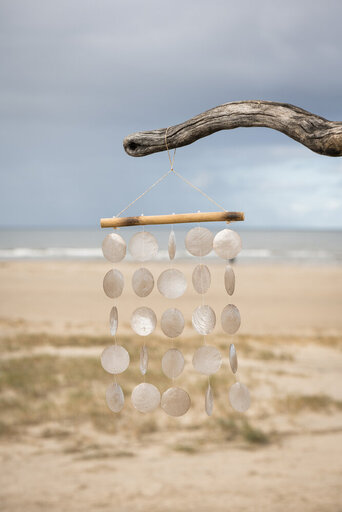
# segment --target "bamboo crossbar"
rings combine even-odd
[[[125,226],[148,225],[157,225],[166,224],[187,223],[224,221],[228,223],[238,221],[244,221],[244,212],[198,212],[196,213],[189,213],[165,215],[142,216],[128,217],[122,217],[102,218],[100,222],[102,228],[116,228]]]

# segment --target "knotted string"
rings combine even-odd
[[[169,128],[166,128],[165,133],[165,145],[170,163],[170,170],[168,171],[159,178],[143,192],[135,199],[131,202],[114,217],[119,217],[127,210],[136,202],[144,196],[151,190],[165,179],[169,174],[173,174],[183,181],[189,186],[198,192],[212,203],[223,211],[227,211],[226,209],[205,192],[197,186],[192,183],[186,178],[176,171],[174,169],[174,164],[176,152],[176,147],[174,150],[173,157],[171,157],[167,141],[167,133]]]

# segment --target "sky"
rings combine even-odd
[[[311,1],[249,0],[189,0],[166,2],[151,0],[0,0],[0,227],[79,227],[98,226],[100,218],[115,215],[170,168],[166,152],[139,158],[130,157],[123,151],[122,142],[125,136],[136,131],[162,128],[179,123],[205,110],[230,101],[257,99],[291,103],[331,120],[342,121],[342,4],[340,0]],[[342,229],[342,158],[321,157],[281,133],[263,128],[242,128],[217,133],[176,151],[175,169],[210,195],[228,210],[245,211],[247,228],[309,228]],[[170,174],[166,180],[128,210],[127,215],[157,214],[215,209],[213,205]]]

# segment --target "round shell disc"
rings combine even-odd
[[[149,383],[141,383],[134,388],[132,392],[131,399],[133,406],[140,412],[145,413],[150,412],[154,410],[159,406],[161,397],[159,391],[157,387]]]
[[[142,307],[135,310],[132,315],[131,320],[131,326],[134,332],[139,335],[144,336],[151,334],[154,330],[156,326],[157,320],[156,316],[153,310],[147,307]]]
[[[104,239],[102,245],[102,249],[104,257],[111,262],[115,263],[121,261],[125,257],[126,253],[126,243],[123,238],[119,235],[115,233],[109,233]]]
[[[158,244],[156,239],[153,234],[143,231],[132,236],[129,243],[129,250],[132,256],[135,260],[142,261],[146,261],[153,258],[157,254],[158,250]]]
[[[106,295],[111,298],[115,298],[119,297],[122,293],[124,285],[124,279],[122,273],[116,269],[112,269],[105,274],[103,281],[103,288]]]
[[[229,265],[227,265],[225,270],[224,279],[225,288],[228,294],[231,295],[234,293],[235,287],[235,274],[233,268]]]
[[[113,383],[107,388],[106,393],[106,401],[108,406],[110,410],[116,413],[120,412],[122,409],[124,405],[124,395],[122,389],[120,385],[116,383]]]
[[[239,412],[246,412],[250,406],[251,402],[250,394],[248,388],[243,384],[239,382],[235,382],[229,390],[229,400],[231,405],[233,409]]]
[[[202,264],[198,264],[194,269],[192,275],[192,280],[193,286],[196,292],[203,294],[207,292],[210,287],[211,281],[211,277],[210,272],[208,266]]]
[[[110,332],[112,336],[115,336],[117,331],[118,325],[118,312],[117,307],[113,306],[110,312]]]
[[[232,304],[228,304],[223,310],[221,314],[221,322],[223,330],[229,334],[233,334],[237,332],[241,324],[241,320],[240,313],[237,307]]]
[[[216,373],[220,369],[222,362],[221,354],[216,347],[205,345],[201,346],[203,347],[198,348],[194,354],[192,362],[195,370],[202,374],[209,375]]]
[[[226,260],[233,259],[238,255],[242,248],[242,243],[239,234],[232,230],[226,228],[216,234],[213,242],[213,246],[214,250],[218,256]]]
[[[147,269],[142,267],[134,272],[132,279],[132,286],[135,293],[140,297],[145,297],[149,295],[153,289],[154,285],[154,279],[152,273]]]
[[[173,379],[177,378],[183,371],[185,362],[182,353],[178,349],[172,348],[167,351],[164,355],[162,359],[162,369],[164,373],[168,378]]]
[[[170,233],[168,243],[168,251],[170,260],[173,260],[175,256],[176,252],[176,240],[174,231],[172,230]]]
[[[213,247],[213,235],[207,228],[199,227],[195,227],[190,230],[187,234],[185,240],[185,246],[189,253],[195,256],[205,256],[210,253]]]
[[[129,354],[125,348],[119,345],[113,345],[104,349],[101,355],[101,362],[102,366],[108,373],[115,374],[119,374],[123,372],[128,368],[130,361]]]
[[[210,333],[214,328],[216,324],[216,317],[215,313],[211,307],[207,305],[203,305],[196,308],[193,313],[192,318],[192,324],[195,329],[199,334],[206,335]]]
[[[230,365],[231,369],[234,374],[237,372],[238,367],[238,363],[236,350],[234,344],[231,344],[230,346],[229,353],[229,357]]]
[[[169,415],[174,417],[178,417],[183,415],[189,410],[191,403],[190,397],[186,391],[180,388],[176,387],[171,387],[165,391],[162,395],[161,402],[161,406],[164,411]]]
[[[162,315],[161,320],[161,328],[164,334],[170,338],[174,338],[180,335],[183,331],[185,323],[183,315],[178,309],[174,308],[170,308],[165,311]]]
[[[142,375],[145,375],[147,371],[148,367],[148,350],[145,344],[141,347],[140,354],[140,370]]]
[[[183,273],[176,269],[171,268],[166,270],[161,273],[158,279],[157,284],[158,289],[161,294],[167,298],[171,299],[178,298],[183,295],[187,287],[186,279]]]

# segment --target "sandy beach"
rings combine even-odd
[[[278,265],[235,265],[236,291],[230,298],[223,288],[223,264],[211,264],[212,285],[204,301],[213,307],[218,318],[225,303],[236,303],[242,315],[241,329],[234,339],[239,358],[239,378],[249,386],[253,404],[245,416],[235,413],[228,404],[227,393],[233,380],[227,363],[228,347],[233,339],[223,334],[219,322],[207,341],[221,349],[224,365],[212,378],[215,401],[214,416],[207,418],[202,403],[208,379],[195,373],[191,364],[192,353],[202,342],[191,326],[191,314],[201,298],[191,289],[192,264],[177,263],[187,276],[188,290],[177,302],[186,319],[184,334],[174,344],[184,352],[187,367],[176,383],[191,394],[192,408],[183,418],[171,419],[160,409],[150,415],[141,415],[132,408],[129,396],[134,386],[140,382],[139,361],[140,338],[132,333],[129,324],[131,312],[142,304],[153,308],[159,320],[162,311],[176,303],[162,297],[155,288],[146,300],[134,296],[130,282],[135,264],[119,264],[125,278],[125,293],[115,302],[119,310],[119,338],[131,355],[131,368],[118,377],[126,397],[125,409],[118,416],[111,413],[104,402],[105,389],[112,379],[100,366],[99,357],[104,347],[109,344],[108,314],[113,302],[102,292],[102,278],[110,266],[103,262],[1,262],[0,267],[1,390],[0,445],[0,509],[8,512],[103,510],[130,511],[242,511],[342,511],[342,266]],[[163,391],[171,384],[160,370],[160,358],[170,345],[157,324],[157,330],[149,337],[150,363],[147,378]],[[156,278],[166,264],[146,264]]]

